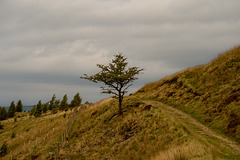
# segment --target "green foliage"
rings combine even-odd
[[[3,120],[7,119],[7,112],[5,108],[6,107],[0,107],[0,120]]]
[[[19,100],[16,107],[16,112],[22,112],[22,109],[23,105],[21,101],[22,100]]]
[[[35,104],[30,112],[30,115],[34,115],[36,111],[36,107]]]
[[[17,117],[14,117],[14,122],[17,122]]]
[[[0,157],[2,157],[6,155],[7,153],[7,145],[5,141],[4,144],[1,146],[0,151]]]
[[[60,110],[64,110],[68,108],[68,104],[67,100],[68,102],[67,94],[65,94],[60,104],[59,108]]]
[[[38,102],[36,110],[34,114],[35,117],[40,117],[42,113],[42,104],[40,99],[39,102]]]
[[[77,107],[75,106],[80,106],[81,102],[82,102],[82,98],[80,96],[78,92],[74,97],[69,106],[72,108]]]
[[[16,108],[15,107],[14,101],[12,101],[10,106],[8,110],[8,117],[14,117]]]
[[[55,101],[53,108],[57,108],[56,109],[60,107],[60,99],[59,99]]]
[[[121,54],[116,54],[109,65],[106,66],[101,64],[97,64],[97,65],[101,70],[100,72],[94,75],[90,76],[86,75],[85,73],[83,77],[80,78],[86,79],[95,83],[101,82],[108,86],[107,88],[103,87],[101,87],[102,89],[102,93],[112,94],[118,97],[119,103],[119,114],[122,115],[122,108],[121,106],[124,94],[126,93],[128,88],[133,84],[130,83],[137,79],[139,79],[135,76],[141,73],[140,72],[144,70],[142,68],[136,67],[127,68],[128,63],[126,58]]]
[[[43,104],[43,108],[42,106],[43,110],[42,108],[43,113],[46,113],[48,109],[48,103]]]
[[[55,103],[56,98],[55,93],[52,97],[51,101],[50,99],[49,110],[52,110],[54,106],[53,106]]]

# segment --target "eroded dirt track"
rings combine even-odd
[[[196,137],[197,137],[202,140],[212,148],[220,151],[219,148],[219,147],[227,149],[231,152],[232,152],[236,154],[240,154],[240,146],[236,143],[218,134],[196,120],[186,113],[183,112],[179,110],[168,105],[162,103],[158,101],[144,101],[146,104],[158,107],[160,107],[167,113],[175,119],[185,127],[190,133]],[[209,139],[214,139],[214,141],[210,141]]]

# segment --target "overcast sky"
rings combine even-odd
[[[0,106],[9,106],[12,100],[16,103],[20,98],[24,105],[37,104],[38,100],[49,101],[54,93],[59,100],[67,93],[70,102],[74,95],[79,92],[84,101],[94,102],[110,96],[108,95],[100,94],[100,85],[78,78],[86,73],[91,75],[98,72],[97,64],[108,64],[115,53],[121,52],[128,58],[129,66],[138,66],[144,68],[144,72],[134,84],[129,92],[134,92],[147,83],[152,82],[185,68],[209,62],[220,53],[240,44],[240,0],[51,0],[0,0]]]

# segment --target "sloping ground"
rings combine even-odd
[[[95,160],[102,159],[116,160],[127,159],[131,159],[138,160],[142,159],[162,160],[185,159],[239,159],[240,157],[238,151],[232,152],[232,146],[224,142],[218,138],[215,139],[207,135],[203,135],[199,131],[202,129],[196,128],[196,125],[191,125],[182,120],[182,117],[168,110],[157,102],[142,101],[138,98],[134,96],[125,97],[123,105],[124,115],[123,117],[116,115],[117,111],[117,100],[114,99],[110,100],[102,101],[98,106],[90,107],[83,111],[79,112],[68,137],[69,142],[60,152],[60,159],[79,159],[77,160],[85,159]],[[224,146],[217,146],[220,142]]]
[[[203,141],[211,148],[215,150],[219,150],[220,149],[219,146],[222,146],[226,152],[226,149],[235,153],[239,155],[239,159],[240,157],[240,145],[237,144],[237,143],[230,140],[214,132],[204,125],[198,122],[193,118],[189,115],[179,110],[167,105],[157,101],[146,101],[146,103],[152,105],[161,107],[161,108],[171,116],[172,116],[180,122],[191,134],[195,136],[195,138],[201,139]]]
[[[33,116],[29,116],[29,113],[26,112],[22,113],[18,113],[16,117],[18,117],[15,123],[13,118],[7,120],[1,121],[2,126],[3,124],[3,129],[0,129],[0,148],[5,141],[7,145],[7,155],[1,158],[1,160],[20,160],[43,159],[54,159],[56,155],[57,149],[57,143],[61,141],[62,135],[73,112],[69,110],[66,114],[66,117],[63,116],[65,112],[60,112],[53,115],[49,112],[38,118],[34,118]],[[12,135],[15,134],[15,137]]]
[[[225,134],[240,142],[240,46],[232,49],[221,55],[210,63],[209,64],[188,69],[169,77],[163,79],[158,82],[152,83],[145,86],[136,93],[135,96],[145,99],[154,99],[169,104],[190,114],[201,122],[220,132]]]

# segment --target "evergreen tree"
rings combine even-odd
[[[15,113],[15,105],[14,101],[12,101],[8,111],[8,117],[14,117]]]
[[[55,109],[59,108],[60,104],[60,99],[58,100],[56,100],[54,105]]]
[[[55,93],[52,97],[51,101],[50,99],[49,110],[52,110],[53,108],[53,106],[55,102],[56,98]]]
[[[79,94],[78,92],[74,97],[70,104],[71,109],[72,108],[80,105],[82,101],[82,99]]]
[[[42,113],[42,104],[40,99],[39,102],[38,102],[36,110],[34,114],[35,117],[40,117]]]
[[[16,107],[16,112],[22,112],[22,109],[23,105],[21,101],[22,100],[19,100]]]
[[[60,104],[59,108],[60,110],[64,110],[68,108],[68,102],[67,104],[68,97],[67,99],[67,94],[65,94]]]
[[[5,108],[6,107],[0,107],[0,120],[3,120],[7,119],[7,112]]]
[[[30,115],[34,115],[36,111],[36,107],[35,104],[30,112]]]
[[[43,111],[42,109],[43,113],[46,113],[48,109],[48,102],[44,104],[43,105]]]

